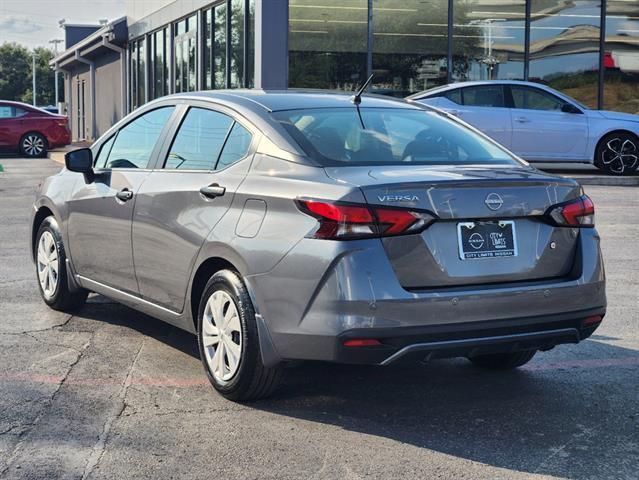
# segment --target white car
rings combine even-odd
[[[589,163],[610,174],[617,175],[633,174],[639,166],[639,115],[589,109],[573,99],[544,85],[519,81],[477,81],[458,83],[432,89],[409,96],[408,99],[438,108],[458,117],[491,137],[521,157],[531,162],[564,162]]]

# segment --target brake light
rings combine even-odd
[[[297,199],[296,204],[301,211],[316,218],[319,224],[317,229],[311,234],[311,238],[332,239],[352,239],[399,235],[420,232],[434,221],[435,217],[429,213],[411,210],[381,207],[359,204],[354,204],[306,199]]]
[[[361,347],[374,346],[378,346],[382,345],[380,341],[376,339],[351,339],[343,342],[344,347]]]
[[[560,226],[583,227],[594,227],[595,221],[595,211],[593,201],[586,195],[582,195],[581,197],[552,207],[548,210],[548,215],[556,225]]]

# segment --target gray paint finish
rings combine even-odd
[[[593,228],[574,229],[541,223],[540,215],[550,206],[582,195],[578,183],[542,173],[517,160],[511,166],[429,166],[322,167],[302,150],[268,111],[280,108],[326,105],[353,108],[348,95],[235,91],[171,96],[146,105],[116,125],[93,146],[94,154],[107,137],[132,119],[162,105],[179,106],[153,152],[149,170],[117,169],[99,172],[94,183],[66,170],[44,182],[33,210],[49,207],[60,223],[79,284],[193,333],[192,287],[199,268],[211,259],[220,259],[232,265],[244,279],[255,308],[270,335],[259,337],[264,349],[279,359],[340,360],[341,337],[355,331],[374,337],[390,329],[400,335],[410,328],[463,328],[480,331],[487,323],[499,320],[512,327],[525,319],[532,325],[550,322],[559,315],[578,319],[588,311],[606,311],[605,282],[597,231]],[[217,110],[233,117],[254,134],[249,155],[219,172],[160,170],[179,121],[189,104]],[[396,237],[341,241],[311,238],[319,225],[316,219],[300,211],[294,201],[302,196],[331,201],[430,210],[438,219],[422,233]],[[522,238],[519,258],[459,261],[451,245],[456,242],[451,225],[463,220],[492,220],[505,217],[513,220]],[[389,108],[422,109],[410,103],[366,96],[362,104]],[[214,183],[227,188],[224,195],[210,200],[203,198],[198,189]],[[488,192],[500,192],[505,203],[498,214],[483,202]],[[380,195],[412,193],[410,204],[381,202]],[[125,185],[135,193],[134,199],[123,204],[112,196]],[[553,241],[559,248],[548,249]]]

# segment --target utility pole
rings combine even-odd
[[[35,51],[33,51],[32,54],[32,83],[33,103],[34,108],[36,105],[36,66]]]
[[[58,108],[59,100],[58,91],[59,93],[58,84],[58,70],[54,67],[55,100],[55,107]],[[59,39],[53,39],[48,42],[54,45],[54,53],[55,57],[57,57],[58,51],[58,44],[63,42],[65,40]]]

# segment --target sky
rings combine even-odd
[[[64,39],[64,33],[58,23],[60,19],[65,19],[66,23],[97,24],[100,19],[113,20],[125,15],[125,0],[0,0],[0,45],[6,41],[19,43],[31,48],[39,46],[55,47],[48,42],[53,39]],[[58,52],[63,50],[63,44],[58,44]]]

